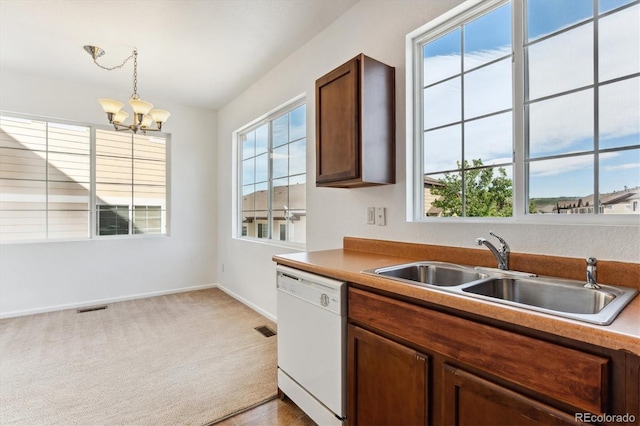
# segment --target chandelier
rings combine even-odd
[[[109,68],[98,63],[97,59],[105,54],[104,50],[95,46],[86,45],[84,48],[92,57],[95,64],[101,68],[110,71],[121,68],[132,58],[134,62],[133,83],[133,93],[129,99],[129,103],[134,113],[132,120],[132,124],[124,124],[129,115],[126,111],[122,110],[124,104],[118,101],[110,99],[100,99],[98,100],[104,111],[107,115],[109,123],[113,125],[116,131],[131,131],[136,134],[139,130],[146,134],[147,131],[161,131],[163,123],[166,122],[170,115],[168,111],[160,109],[154,109],[152,104],[141,99],[137,92],[137,60],[138,52],[134,49],[131,55],[127,58],[119,65]],[[154,122],[156,127],[152,128]]]

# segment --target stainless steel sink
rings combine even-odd
[[[495,278],[475,285],[464,288],[463,291],[511,302],[562,312],[580,314],[596,314],[600,312],[611,302],[615,299],[616,295],[605,291],[533,280],[506,278]]]
[[[471,267],[449,263],[432,261],[423,261],[366,270],[362,272],[416,285],[434,288],[450,293],[541,312],[553,315],[601,325],[609,325],[639,291],[631,288],[606,285],[601,284],[599,289],[584,288],[585,282],[548,277],[527,277],[526,273],[496,270],[479,270]]]
[[[601,325],[608,325],[633,298],[638,291],[630,288],[609,286],[601,284],[599,289],[584,288],[584,283],[579,281],[545,278],[538,278],[528,279],[505,277],[494,277],[482,282],[461,288],[462,292],[470,296],[484,298],[500,303],[538,311],[550,314]]]
[[[462,267],[458,265],[441,262],[414,262],[416,263],[405,264],[365,271],[379,275],[395,279],[412,283],[427,284],[440,287],[450,287],[472,282],[488,277],[489,275],[474,270],[470,268]]]

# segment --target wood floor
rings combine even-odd
[[[316,424],[299,408],[288,398],[283,401],[278,398],[215,424],[215,426],[315,426]]]

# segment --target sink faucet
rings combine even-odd
[[[586,288],[594,289],[598,289],[601,287],[597,283],[596,276],[596,272],[597,268],[596,267],[597,259],[593,257],[586,258],[587,264],[587,273],[586,271],[587,279],[587,283],[583,286]]]
[[[496,237],[500,242],[500,248],[498,249],[490,242],[483,238],[477,238],[476,242],[479,246],[484,245],[491,251],[496,258],[498,262],[498,268],[502,270],[509,270],[509,256],[510,250],[509,246],[506,241],[497,235],[492,232],[489,232],[490,235]]]

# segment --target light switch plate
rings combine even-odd
[[[384,207],[377,207],[376,209],[375,224],[379,226],[385,226],[386,224],[386,208]]]
[[[366,224],[370,225],[374,225],[376,223],[375,216],[375,207],[367,207],[367,215]]]

